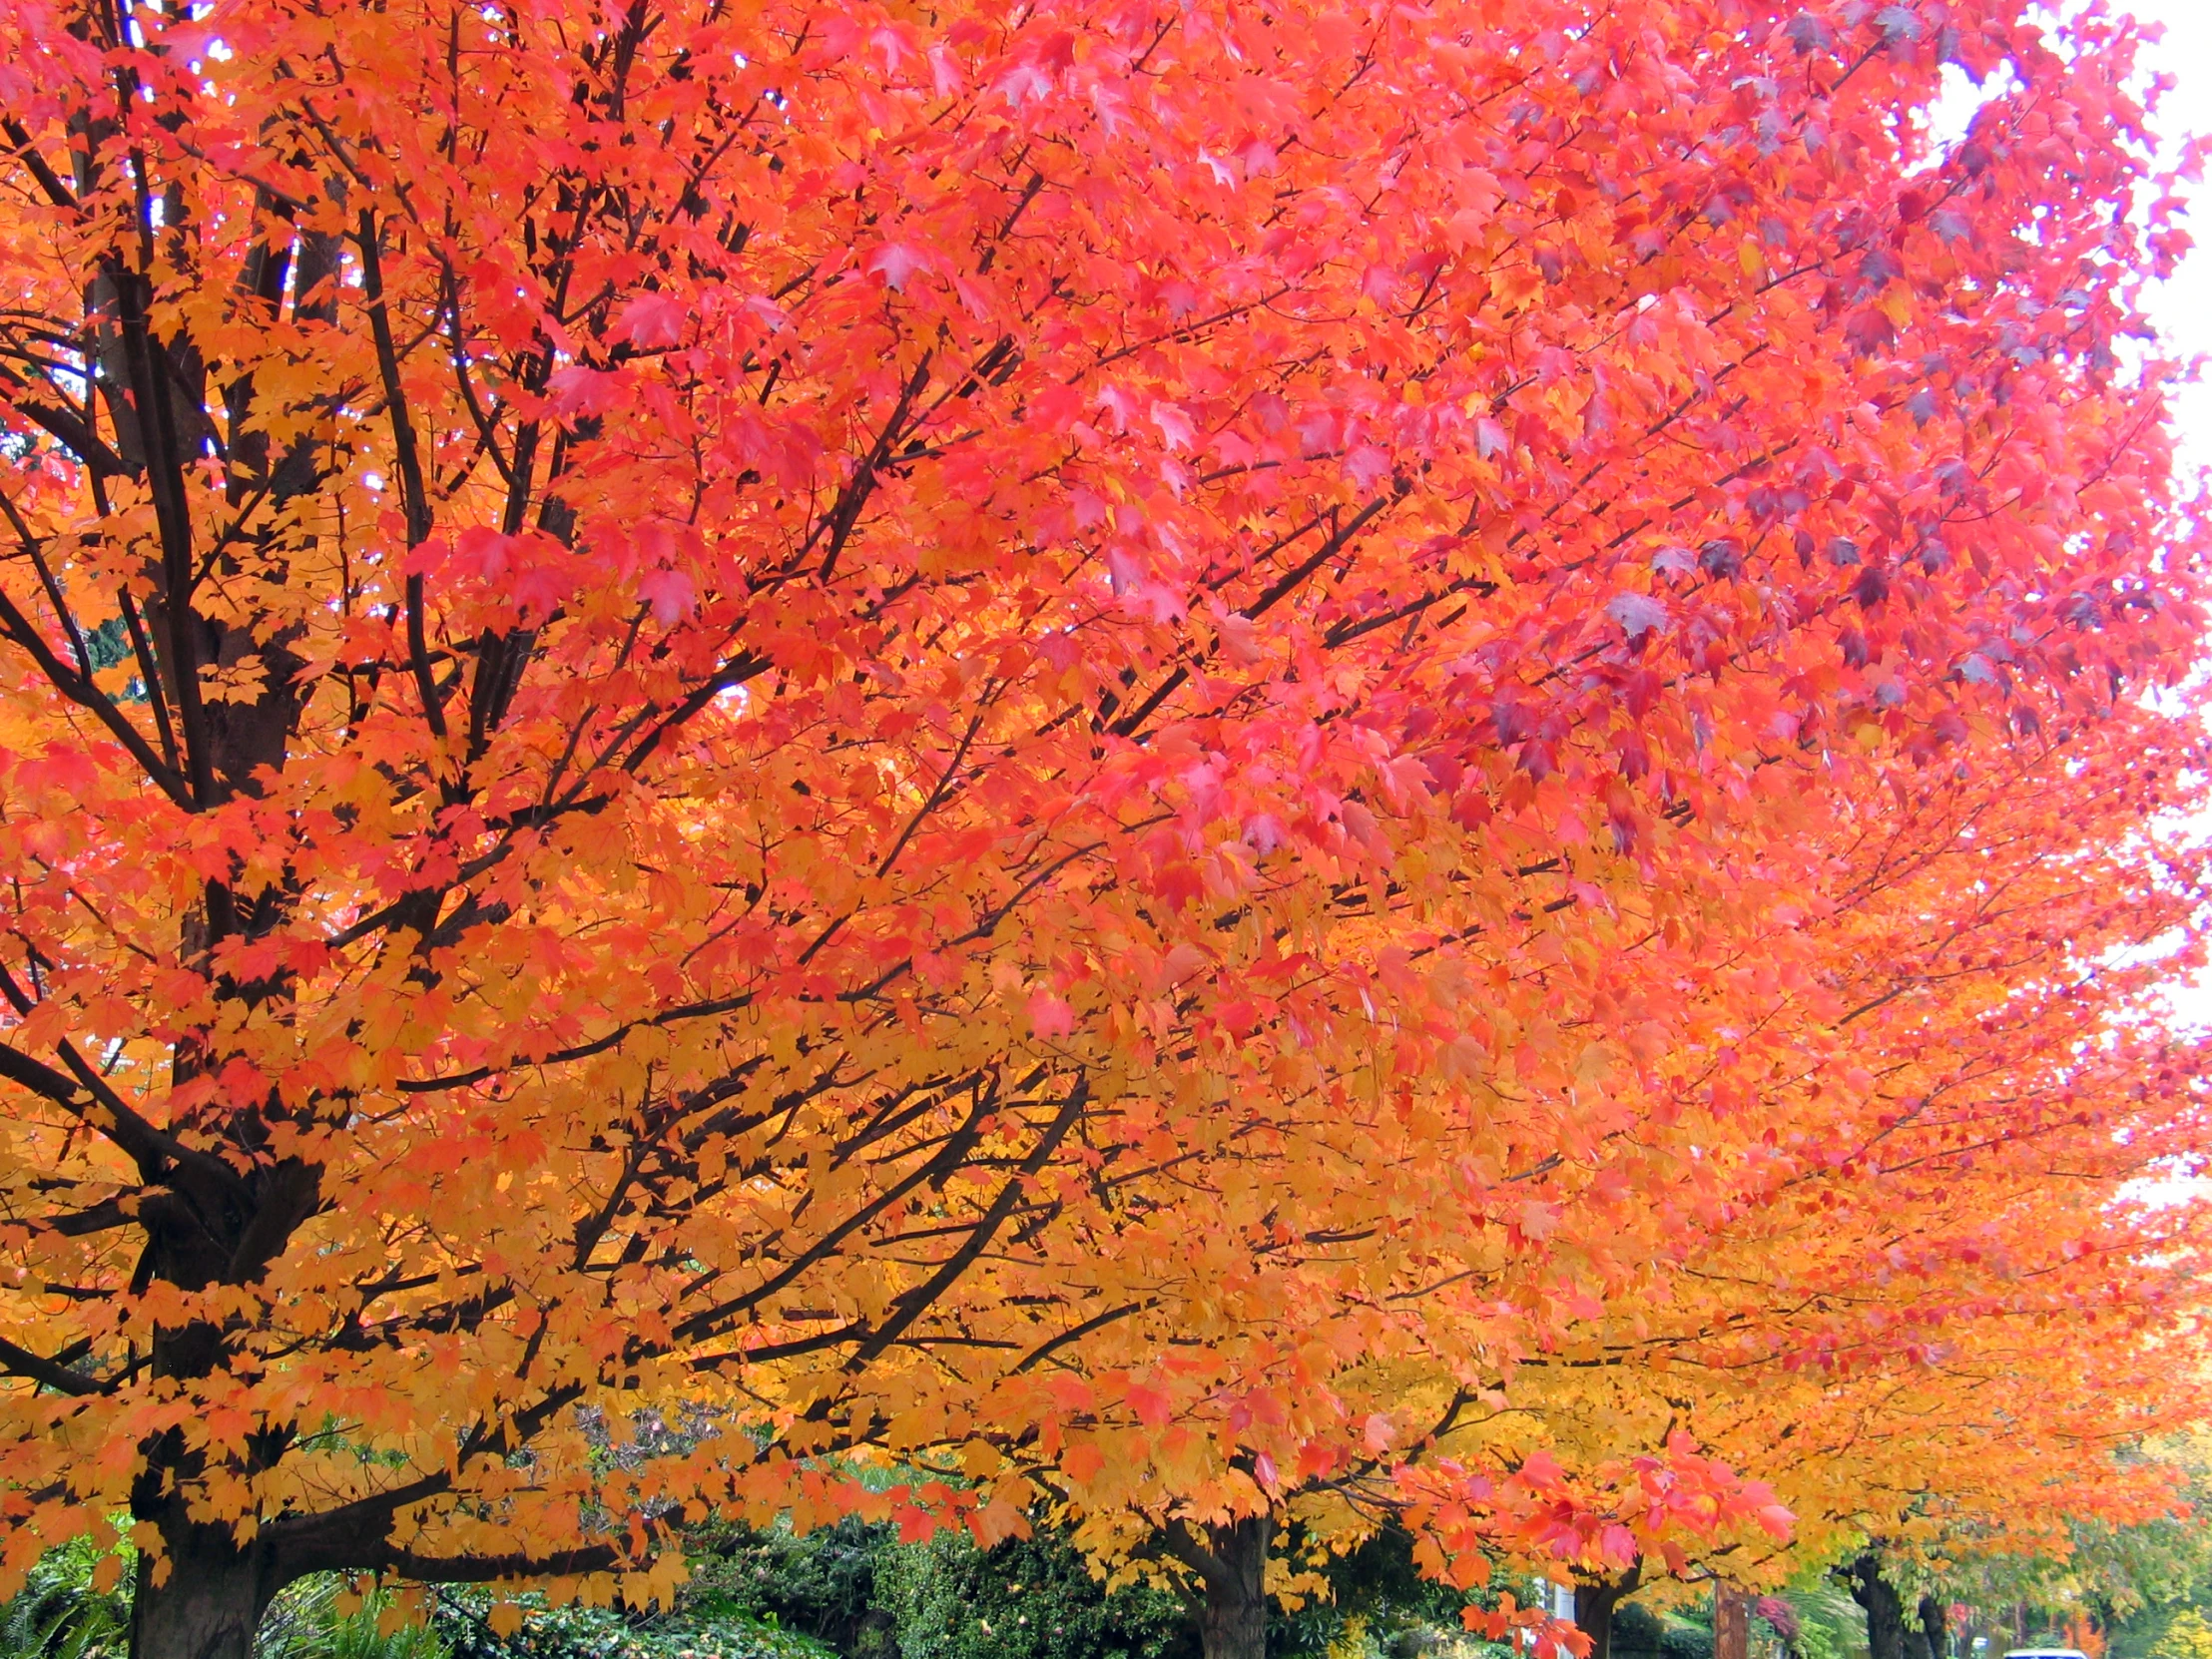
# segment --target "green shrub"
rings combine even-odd
[[[113,1589],[96,1589],[95,1576],[107,1552],[100,1550],[86,1537],[49,1551],[32,1569],[24,1589],[0,1610],[0,1641],[10,1659],[111,1659],[128,1651],[131,1608],[132,1553],[127,1550],[112,1552],[121,1557]]]
[[[2155,1659],[2212,1659],[2212,1625],[2195,1607],[2183,1607],[2169,1619],[2154,1651]]]
[[[339,1613],[337,1603],[345,1582],[335,1574],[302,1579],[281,1592],[264,1615],[256,1640],[255,1659],[445,1659],[435,1631],[413,1623],[388,1634],[378,1632],[378,1620],[391,1599],[378,1594],[350,1613]]]
[[[1412,1536],[1400,1527],[1385,1526],[1349,1553],[1333,1557],[1321,1569],[1330,1586],[1328,1595],[1307,1600],[1297,1610],[1271,1612],[1269,1650],[1280,1659],[1317,1659],[1332,1653],[1361,1653],[1376,1659],[1408,1659],[1437,1645],[1440,1637],[1450,1635],[1456,1649],[1473,1651],[1463,1633],[1461,1609],[1474,1600],[1491,1606],[1498,1585],[1478,1596],[1421,1576],[1414,1563]],[[1501,1656],[1509,1651],[1500,1644],[1481,1644]]]
[[[887,1552],[900,1548],[890,1527],[848,1518],[802,1535],[780,1526],[762,1530],[736,1529],[697,1534],[691,1564],[692,1580],[681,1605],[686,1613],[701,1617],[736,1615],[810,1636],[848,1656],[889,1655],[893,1647],[891,1615],[875,1606],[876,1568]]]
[[[1610,1640],[1611,1652],[1620,1659],[1654,1659],[1661,1653],[1665,1630],[1663,1618],[1641,1603],[1629,1602],[1615,1607]]]
[[[1106,1591],[1062,1533],[1048,1531],[983,1552],[957,1533],[920,1545],[898,1545],[888,1528],[850,1520],[801,1536],[782,1528],[700,1535],[692,1562],[692,1581],[674,1610],[640,1615],[578,1606],[554,1607],[537,1591],[515,1596],[474,1588],[437,1589],[429,1622],[379,1634],[388,1596],[341,1615],[342,1580],[325,1575],[287,1587],[264,1617],[255,1659],[1198,1659],[1194,1629],[1179,1597],[1146,1587]],[[100,1555],[82,1541],[52,1552],[38,1564],[24,1593],[0,1611],[0,1655],[7,1659],[120,1659],[127,1650],[131,1603],[126,1581],[106,1593],[92,1588]],[[520,1608],[520,1626],[504,1636],[491,1623],[494,1606],[510,1599]]]
[[[554,1608],[537,1592],[505,1597],[475,1589],[439,1590],[431,1625],[441,1659],[833,1659],[833,1651],[815,1639],[736,1612],[678,1610],[667,1614],[633,1614],[575,1605]],[[516,1601],[523,1613],[520,1628],[501,1636],[490,1623],[491,1609],[498,1600]]]
[[[1151,1587],[1133,1586],[1108,1591],[1062,1534],[1042,1530],[1028,1540],[1008,1540],[984,1551],[957,1533],[941,1535],[927,1544],[886,1549],[874,1567],[875,1604],[890,1616],[899,1659],[1169,1659],[1193,1648],[1188,1615],[1179,1598]]]

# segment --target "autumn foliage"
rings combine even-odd
[[[22,0],[5,15],[0,412],[12,456],[0,596],[1,1022],[0,1590],[47,1544],[126,1513],[141,1545],[140,1653],[240,1654],[266,1597],[310,1570],[664,1591],[685,1519],[874,1508],[995,1536],[1057,1501],[1108,1551],[1160,1527],[1209,1587],[1288,1505],[1325,1526],[1400,1509],[1434,1569],[1471,1578],[1496,1553],[1591,1570],[1880,1522],[1998,1421],[2082,1474],[2133,1428],[2184,1409],[2157,1355],[2188,1324],[2198,1213],[2130,1202],[2128,1180],[2201,1146],[2195,1050],[2155,1033],[2151,986],[2196,959],[2204,870],[2179,822],[2203,789],[2189,668],[2203,624],[2198,532],[2178,500],[2139,289],[2185,246],[2146,155],[2123,24],[2049,37],[2011,0],[1855,3],[876,5]],[[1950,65],[1988,91],[1968,139],[1938,150],[1919,118]],[[898,1456],[916,1479],[870,1494],[829,1452]]]

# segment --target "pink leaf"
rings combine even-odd
[[[646,292],[632,298],[617,318],[617,328],[635,344],[643,348],[655,348],[676,345],[680,340],[687,314],[681,303],[668,293]]]
[[[1550,1452],[1542,1447],[1529,1452],[1518,1470],[1519,1477],[1529,1485],[1541,1488],[1558,1484],[1562,1478],[1562,1470]]]
[[[1143,1384],[1133,1382],[1128,1389],[1127,1399],[1131,1409],[1138,1418],[1147,1425],[1156,1428],[1165,1426],[1172,1417],[1172,1400],[1166,1392]]]
[[[554,373],[548,381],[549,401],[553,413],[561,419],[600,414],[612,403],[617,378],[615,374],[581,365],[574,365]]]
[[[549,563],[539,563],[514,572],[506,584],[506,595],[520,611],[549,614],[559,607],[573,583],[559,566]]]
[[[1667,621],[1667,610],[1663,603],[1643,594],[1624,592],[1615,596],[1606,607],[1608,615],[1621,626],[1630,642],[1638,641],[1647,633],[1664,628]]]
[[[933,269],[934,263],[927,254],[907,244],[886,243],[875,249],[864,262],[863,269],[867,274],[882,276],[887,286],[894,290],[901,289],[912,275]]]
[[[1359,488],[1365,491],[1373,489],[1390,470],[1389,455],[1379,446],[1364,444],[1354,447],[1344,462],[1345,470]]]
[[[978,320],[987,319],[992,311],[988,294],[979,286],[964,276],[954,276],[953,281],[954,291],[965,308]]]
[[[641,598],[651,605],[656,621],[666,627],[692,614],[695,601],[695,589],[692,579],[682,571],[662,567],[648,572],[639,580],[638,591]]]
[[[453,563],[458,570],[478,576],[487,581],[495,581],[506,574],[515,539],[488,527],[474,526],[460,532],[456,540]]]

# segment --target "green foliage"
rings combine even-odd
[[[1413,1562],[1411,1535],[1394,1525],[1377,1532],[1355,1550],[1328,1560],[1320,1569],[1329,1586],[1328,1595],[1308,1599],[1296,1610],[1278,1613],[1272,1621],[1270,1653],[1291,1659],[1332,1654],[1363,1653],[1377,1659],[1407,1659],[1432,1642],[1436,1632],[1461,1630],[1461,1609],[1475,1598],[1450,1586],[1422,1577]],[[1523,1586],[1515,1591],[1524,1602],[1529,1594]]]
[[[1713,1632],[1709,1627],[1675,1615],[1665,1617],[1659,1652],[1661,1659],[1714,1659],[1715,1647]]]
[[[1700,1600],[1675,1608],[1656,1607],[1636,1600],[1615,1607],[1610,1645],[1616,1659],[1713,1659],[1714,1647],[1709,1604]]]
[[[337,1610],[344,1583],[337,1575],[318,1575],[290,1585],[266,1611],[256,1641],[256,1659],[444,1659],[443,1648],[434,1631],[412,1623],[387,1633],[380,1632],[377,1625],[391,1598],[374,1595],[350,1614]]]
[[[811,1637],[732,1611],[680,1609],[672,1613],[637,1615],[576,1605],[553,1607],[539,1593],[502,1597],[478,1589],[440,1590],[431,1622],[439,1659],[833,1659],[833,1650]],[[490,1622],[493,1606],[502,1599],[520,1604],[522,1625],[511,1634],[500,1635]]]
[[[117,1564],[112,1588],[97,1588],[96,1574],[105,1555],[82,1537],[47,1553],[33,1568],[26,1588],[0,1611],[0,1653],[7,1659],[120,1659],[128,1653],[135,1552],[124,1545],[111,1553]],[[336,1575],[319,1575],[288,1586],[268,1609],[257,1636],[256,1659],[446,1659],[434,1632],[412,1625],[381,1635],[376,1624],[388,1598],[375,1598],[354,1613],[340,1614],[337,1604],[344,1582]]]
[[[1664,1616],[1641,1603],[1631,1601],[1617,1606],[1614,1612],[1610,1640],[1612,1652],[1623,1659],[1641,1659],[1661,1653],[1665,1627]]]
[[[2169,1622],[2154,1652],[2154,1659],[2212,1659],[2212,1622],[2194,1607],[2182,1608]]]
[[[1847,1589],[1825,1573],[1812,1573],[1793,1582],[1780,1597],[1797,1613],[1798,1633],[1792,1648],[1803,1659],[1847,1659],[1854,1653],[1864,1653],[1868,1645],[1865,1613]]]
[[[1920,1575],[1945,1599],[1985,1608],[2023,1605],[2052,1627],[2087,1611],[2114,1631],[2113,1653],[2120,1659],[2144,1659],[2156,1651],[2174,1610],[2187,1603],[2212,1604],[2212,1528],[2204,1520],[2212,1511],[2212,1426],[2204,1426],[2120,1453],[2121,1463],[2155,1462],[2179,1473],[2176,1513],[2124,1526],[2093,1519],[2068,1518],[2053,1550],[2040,1556],[2005,1547],[2004,1536],[1963,1530],[1945,1538],[1946,1560],[1935,1563]]]
[[[128,1549],[114,1552],[120,1558],[114,1588],[101,1591],[94,1582],[102,1560],[109,1557],[85,1537],[48,1552],[33,1568],[25,1588],[0,1611],[0,1640],[8,1659],[112,1659],[127,1652],[131,1604],[129,1588],[133,1557]]]
[[[2202,1612],[2187,1603],[2139,1609],[2107,1630],[2107,1659],[2159,1659],[2165,1649],[2169,1630],[2186,1615]]]
[[[890,1616],[899,1659],[1167,1659],[1190,1646],[1188,1619],[1179,1599],[1158,1589],[1133,1585],[1109,1591],[1092,1576],[1079,1553],[1059,1534],[1042,1530],[1030,1539],[1005,1541],[986,1551],[959,1535],[947,1533],[921,1546],[888,1550],[879,1557],[875,1573],[875,1604]]]
[[[899,1544],[890,1528],[849,1520],[801,1536],[785,1528],[708,1530],[693,1536],[692,1579],[674,1610],[642,1614],[548,1603],[544,1596],[450,1587],[434,1592],[429,1621],[379,1631],[392,1597],[378,1593],[348,1613],[339,1609],[345,1584],[335,1575],[302,1580],[283,1591],[264,1618],[255,1659],[1199,1659],[1195,1626],[1184,1598],[1149,1584],[1106,1589],[1063,1532],[1051,1529],[983,1551],[956,1532],[919,1545]],[[1320,1567],[1329,1591],[1276,1618],[1269,1646],[1276,1659],[1415,1659],[1449,1633],[1451,1650],[1465,1659],[1505,1659],[1506,1649],[1458,1637],[1464,1594],[1420,1577],[1407,1535],[1391,1529]],[[123,1659],[128,1647],[130,1552],[121,1551],[117,1588],[94,1589],[101,1555],[82,1539],[42,1559],[24,1593],[0,1611],[0,1659]],[[1665,1649],[1663,1659],[1710,1659],[1710,1638]],[[522,1623],[504,1636],[493,1626],[494,1607],[515,1601]]]
[[[874,1605],[877,1563],[898,1546],[890,1527],[849,1518],[800,1536],[786,1527],[723,1530],[697,1534],[691,1567],[693,1579],[682,1606],[699,1616],[736,1615],[806,1634],[848,1655],[889,1654],[893,1644],[891,1615]]]

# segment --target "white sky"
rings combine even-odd
[[[2143,21],[2162,24],[2165,37],[2145,53],[2145,65],[2173,77],[2179,84],[2163,101],[2156,124],[2169,137],[2189,129],[2212,133],[2212,0],[2130,0],[2120,7]],[[2194,186],[2200,204],[2190,228],[2200,245],[2173,279],[2165,284],[2154,305],[2161,325],[2186,354],[2212,353],[2212,191]],[[2212,465],[2212,384],[2187,387],[2179,395],[2185,449],[2193,466]]]
[[[2207,358],[2204,382],[2175,387],[2172,393],[2183,465],[2193,471],[2212,471],[2212,173],[2202,185],[2186,186],[2196,204],[2187,227],[2199,244],[2172,278],[2154,286],[2148,303],[2154,317],[2179,359]],[[2212,135],[2212,0],[2111,0],[2111,8],[2163,28],[2162,39],[2146,45],[2138,61],[2146,73],[2163,73],[2175,81],[2153,117],[2170,163],[2185,132]],[[2174,986],[2170,1014],[2177,1026],[2212,1026],[2212,977]],[[1934,126],[1939,140],[1961,135],[1977,97],[1962,77],[1953,72],[1953,89],[1934,113]],[[2180,1193],[2206,1191],[2207,1179],[2144,1183],[2146,1190]],[[2207,641],[2206,658],[2212,665],[2212,641]]]
[[[2153,120],[2170,162],[2184,133],[2212,134],[2212,0],[2110,0],[2109,10],[2128,13],[2163,30],[2162,39],[2146,44],[2137,61],[2145,73],[2164,73],[2178,84],[2163,98]],[[2183,358],[2212,353],[2212,172],[2202,186],[2184,186],[2201,202],[2188,227],[2201,245],[2172,279],[2154,289],[2151,307],[2158,322]],[[2212,383],[2179,388],[2175,397],[2188,464],[2197,468],[2212,467]],[[1939,143],[1961,138],[1979,95],[1956,69],[1945,69],[1948,91],[1932,113],[1932,125]],[[2069,11],[2082,0],[2070,0]]]
[[[2172,77],[2178,85],[2164,97],[2154,120],[2171,154],[2174,143],[2184,132],[2212,133],[2212,0],[2130,0],[2122,7],[2142,21],[2162,25],[2164,38],[2145,49],[2144,67]],[[2182,357],[2212,356],[2212,176],[2193,188],[2195,204],[2188,227],[2199,244],[2172,278],[2156,287],[2151,304],[2156,320]],[[2207,364],[2207,381],[2176,388],[2174,399],[2184,464],[2196,469],[2212,468],[2212,364]],[[2173,1000],[2176,1019],[2189,1024],[2212,1023],[2212,984],[2202,981],[2177,988]]]

